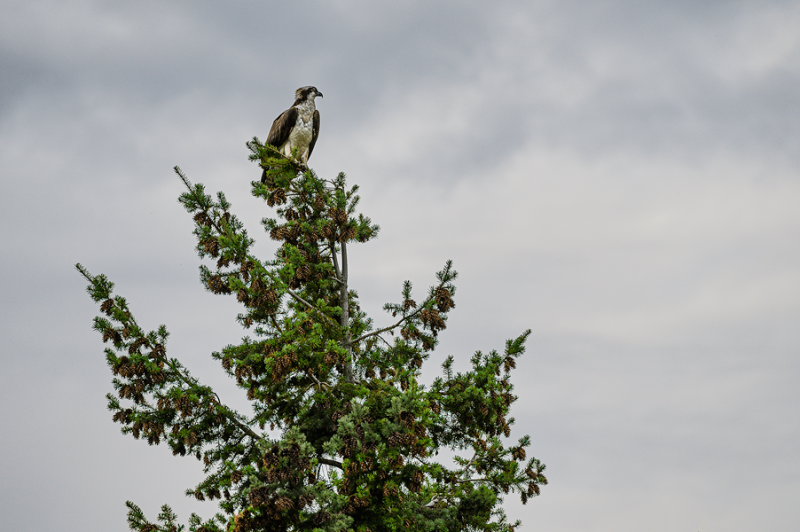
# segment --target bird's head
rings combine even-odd
[[[314,100],[316,96],[323,97],[322,93],[318,91],[316,87],[310,86],[306,86],[300,88],[296,90],[295,96],[295,100],[299,102],[299,101]]]

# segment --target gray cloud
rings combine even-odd
[[[3,359],[0,395],[3,488],[0,529],[27,531],[56,527],[124,531],[124,501],[132,498],[152,514],[167,501],[185,518],[191,510],[209,516],[213,509],[184,499],[182,491],[199,479],[198,465],[119,435],[103,406],[109,378],[98,337],[89,330],[94,310],[72,265],[78,261],[113,278],[147,328],[166,322],[172,333],[170,349],[240,409],[248,406],[233,385],[222,381],[208,354],[244,334],[234,321],[236,302],[211,296],[198,285],[190,221],[175,201],[181,187],[170,168],[179,163],[192,179],[226,191],[267,258],[274,248],[257,226],[266,209],[247,194],[258,169],[246,160],[245,140],[264,135],[297,86],[313,84],[321,89],[322,133],[311,164],[324,176],[344,170],[362,187],[362,208],[383,227],[379,240],[353,251],[353,275],[365,308],[381,323],[381,304],[396,298],[404,278],[422,290],[448,257],[461,273],[456,309],[428,375],[450,353],[463,365],[474,350],[500,348],[505,339],[532,327],[531,347],[518,372],[517,432],[533,435],[532,453],[549,465],[551,485],[524,508],[508,499],[509,513],[544,530],[792,530],[798,519],[797,399],[800,293],[797,210],[800,131],[800,11],[792,2],[503,2],[499,4],[406,2],[395,7],[345,0],[269,5],[255,2],[213,3],[8,2],[0,26],[0,191],[5,250],[0,288]]]

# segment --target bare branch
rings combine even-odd
[[[336,252],[335,245],[333,241],[329,241],[328,244],[331,255],[334,268],[334,274],[332,278],[338,282],[342,285],[346,284],[342,278],[342,274],[340,269]]]
[[[374,336],[390,331],[401,325],[406,321],[414,317],[422,311],[429,302],[433,300],[433,295],[427,299],[413,312],[403,317],[396,323],[387,327],[382,328],[372,332],[363,334],[363,335],[351,341],[351,343],[356,343],[368,338]]]
[[[345,337],[344,341],[348,354],[348,358],[345,365],[345,378],[348,383],[353,383],[353,354],[351,336],[349,325],[349,305],[348,272],[348,262],[346,242],[342,241],[341,246],[342,261],[341,268],[341,277],[344,282],[340,289],[341,326],[345,331]]]
[[[384,342],[390,349],[392,346],[388,341],[381,336],[377,336],[377,338]]]
[[[338,263],[338,259],[336,253],[335,245],[333,241],[329,241],[329,247],[331,254],[335,272],[335,277],[342,282],[341,279],[342,277],[340,268]]]
[[[474,463],[478,455],[477,450],[473,455],[473,456],[469,461],[464,467],[461,473],[465,475],[469,473],[469,470]]]
[[[339,469],[343,469],[343,467],[342,463],[337,461],[325,458],[319,457],[318,458],[318,462],[321,464],[327,465],[339,468]]]
[[[342,268],[340,277],[344,280],[345,284],[347,284],[349,279],[348,270],[348,264],[347,249],[346,242],[342,242],[341,250],[342,256]]]

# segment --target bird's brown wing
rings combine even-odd
[[[296,108],[293,107],[288,109],[278,116],[273,123],[265,143],[279,148],[288,140],[292,127],[296,124],[298,111]]]
[[[311,141],[309,145],[308,152],[308,159],[312,153],[318,137],[320,125],[320,115],[318,110],[315,110],[313,117],[313,133]]]
[[[273,123],[266,140],[266,144],[279,148],[288,140],[292,127],[296,124],[298,110],[293,107],[288,109],[278,116]],[[269,179],[267,175],[267,167],[262,170],[261,183],[267,183],[271,186],[274,183],[268,183]]]

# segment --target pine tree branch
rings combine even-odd
[[[311,369],[309,368],[306,374],[308,376],[315,382],[319,391],[322,391],[326,387],[330,389],[331,385],[327,382],[322,382],[313,374]],[[306,391],[312,386],[315,384],[311,384],[310,386],[306,388]]]
[[[284,154],[276,147],[264,142],[263,147],[266,151],[270,151],[273,155],[278,156],[276,158],[281,158],[289,162],[293,166],[300,169],[303,172],[307,171],[308,167],[301,162],[295,159]],[[262,168],[266,168],[264,165]]]
[[[86,280],[93,284],[94,284],[94,278],[82,264],[78,263],[75,266],[78,271],[86,278]]]
[[[192,388],[201,386],[196,379],[185,373],[185,368],[179,367],[170,359],[164,353],[158,357],[172,370],[177,380],[184,383],[187,387]],[[225,416],[246,434],[255,440],[258,440],[262,438],[246,425],[240,422],[230,408],[223,404],[218,394],[208,387],[209,392],[216,398],[216,402],[223,410]],[[86,268],[79,264],[75,264],[78,270],[93,286],[96,282],[96,277],[91,275]],[[135,318],[128,310],[124,309],[126,314],[127,321],[134,327],[138,329]],[[144,400],[142,405],[152,410],[158,410]],[[148,341],[145,345],[149,345]]]
[[[336,326],[336,322],[298,294],[288,287],[285,287],[286,292],[293,298],[321,316]],[[226,224],[224,228],[210,216],[207,208],[202,209],[207,218],[220,235],[225,234],[231,238],[230,227]],[[177,166],[174,169],[185,185],[191,194],[192,188],[190,181]],[[281,282],[275,278],[271,273],[265,270],[266,275],[275,283]],[[256,263],[261,264],[258,259],[246,253],[246,258]]]
[[[456,484],[459,484],[471,482],[495,482],[495,480],[486,478],[479,478],[475,479],[470,479],[456,480],[452,483]]]
[[[368,338],[393,330],[418,314],[435,298],[431,296],[422,303],[416,310],[400,319],[397,323],[362,335],[352,341],[353,344],[357,343]]]
[[[454,293],[456,274],[449,260],[419,307],[412,297],[411,281],[404,281],[401,302],[385,304],[393,325],[374,330],[373,321],[360,309],[357,291],[349,291],[349,243],[370,241],[379,227],[357,212],[357,186],[347,192],[344,172],[328,184],[294,160],[296,152],[286,156],[255,139],[247,146],[282,186],[253,184],[253,194],[279,206],[277,216],[287,223],[268,218],[262,223],[273,238],[286,242],[274,260],[261,261],[252,256],[254,244],[222,192],[208,196],[202,184],[193,185],[176,169],[189,190],[179,198],[197,223],[194,230],[201,262],[218,258],[216,269],[201,265],[202,283],[214,293],[234,293],[247,312],[239,321],[248,327],[257,322],[256,335],[271,337],[264,343],[246,338],[214,355],[254,402],[254,412],[247,416],[222,404],[220,396],[192,374],[177,358],[166,359],[166,328],[145,334],[135,323],[124,299],[112,297],[113,285],[103,274],[92,279],[79,265],[80,272],[91,282],[89,293],[108,317],[97,316],[94,328],[119,351],[129,350],[130,358],[106,349],[119,397],[136,403],[128,410],[109,393],[109,407],[127,431],[159,444],[162,435],[176,454],[193,454],[205,464],[206,479],[186,493],[202,501],[218,499],[225,514],[205,522],[193,514],[187,528],[206,532],[229,530],[284,530],[301,525],[329,529],[460,528],[513,532],[518,523],[507,523],[498,495],[519,490],[523,504],[547,481],[534,457],[521,473],[528,437],[506,450],[497,431],[509,436],[508,408],[516,399],[506,378],[524,348],[524,336],[507,343],[505,355],[476,353],[470,371],[453,377],[451,356],[444,365],[445,380],[437,378],[431,388],[419,387],[417,370],[436,344],[436,332],[444,329]],[[147,522],[138,507],[129,505],[131,528],[145,532],[184,530],[168,507],[163,507],[157,525]],[[428,451],[443,449],[466,455],[473,448],[472,458],[457,456],[454,465],[439,463]],[[407,342],[396,337],[390,342],[383,335],[397,330]],[[383,420],[400,423],[389,435]],[[388,380],[375,378],[375,369],[393,376]],[[269,439],[276,428],[284,430],[277,440]],[[156,409],[141,397],[159,403]]]
[[[231,409],[222,403],[218,395],[214,391],[209,388],[209,391],[216,397],[217,403],[223,410],[224,415],[235,425],[240,428],[243,432],[255,440],[263,439],[249,427],[236,419],[235,414]],[[176,367],[165,355],[162,355],[165,362],[173,371],[178,379],[191,388],[199,385],[194,378],[182,375],[181,368]]]
[[[338,325],[335,321],[312,304],[304,299],[298,294],[289,288],[285,287],[286,292],[293,298],[297,301],[303,304],[308,307],[308,309],[316,313],[322,317],[330,323],[334,325]],[[275,279],[271,273],[265,272],[268,277],[275,282],[280,282]],[[251,258],[249,254],[247,258]]]
[[[384,342],[388,348],[392,348],[392,344],[390,343],[385,339],[382,336],[378,335],[377,338]]]
[[[332,466],[336,467],[343,470],[343,464],[340,462],[326,458],[318,457],[318,462],[321,464]]]

